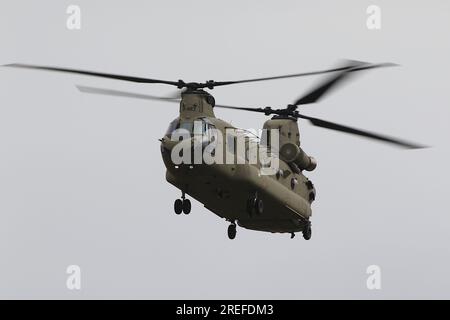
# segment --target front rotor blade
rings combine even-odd
[[[353,72],[383,67],[396,66],[396,65],[391,63],[371,64],[359,62],[355,62],[351,61],[348,65],[346,69],[322,82],[312,90],[307,93],[294,102],[293,105],[302,105],[314,103],[321,99],[325,95],[337,87],[337,85],[341,84],[345,81],[350,79],[353,74]]]
[[[46,66],[42,66],[23,64],[9,64],[5,67],[10,67],[32,69],[36,69],[41,70],[62,72],[69,73],[84,75],[107,78],[112,79],[128,81],[140,83],[166,84],[175,86],[179,86],[179,82],[170,81],[154,79],[145,78],[129,76],[112,74],[104,73],[74,69],[53,67]]]
[[[273,80],[291,78],[307,76],[323,74],[335,72],[340,71],[344,71],[349,69],[352,67],[346,66],[342,67],[310,72],[293,74],[277,76],[257,78],[251,79],[232,81],[223,81],[213,82],[214,87],[217,86],[221,86],[235,84],[254,82]]]
[[[169,97],[162,97],[144,94],[133,93],[122,91],[107,89],[91,87],[83,86],[77,86],[78,90],[84,93],[97,94],[107,95],[112,96],[124,97],[141,99],[150,100],[155,100],[173,102],[177,102],[181,101],[177,98]]]
[[[395,138],[390,137],[350,127],[327,121],[320,119],[298,114],[297,117],[303,119],[309,120],[314,126],[316,126],[333,130],[347,133],[364,137],[396,145],[405,148],[409,149],[413,149],[426,148],[426,146],[420,145]]]

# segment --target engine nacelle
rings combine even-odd
[[[279,151],[280,157],[282,160],[288,163],[293,163],[297,165],[300,170],[313,171],[317,166],[317,161],[313,157],[309,156],[298,146],[292,143],[286,143],[282,145]]]

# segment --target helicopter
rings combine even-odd
[[[311,221],[312,211],[311,207],[316,198],[316,189],[313,183],[303,172],[315,170],[317,163],[316,159],[305,152],[301,147],[298,120],[306,120],[314,126],[355,135],[409,149],[424,148],[422,145],[304,115],[297,110],[300,106],[317,102],[338,85],[362,71],[379,68],[397,66],[392,63],[371,63],[347,60],[344,64],[334,68],[310,72],[233,81],[216,81],[212,80],[201,82],[170,81],[64,68],[23,64],[10,64],[4,66],[11,67],[63,72],[149,84],[163,84],[173,86],[180,90],[175,96],[163,97],[92,87],[76,86],[81,92],[177,103],[179,107],[179,116],[171,122],[167,131],[160,140],[160,147],[162,159],[166,168],[166,180],[181,191],[181,196],[174,201],[173,208],[177,215],[190,213],[192,207],[187,195],[200,202],[210,211],[229,222],[227,233],[229,239],[235,239],[237,232],[237,226],[252,230],[275,233],[289,233],[292,239],[297,232],[301,232],[305,240],[311,239],[312,233]],[[329,77],[286,107],[277,109],[268,106],[256,108],[216,104],[213,96],[207,91],[221,86],[315,75],[332,74]],[[215,108],[221,108],[260,113],[272,117],[263,124],[263,134],[261,138],[216,117]],[[194,159],[196,150],[202,155],[209,148],[210,154],[220,153],[233,160],[226,163],[214,161],[210,163],[186,161]],[[265,154],[276,163],[276,167],[270,167],[260,154]],[[257,154],[256,161],[250,161],[249,153]],[[238,152],[239,140],[241,144],[241,152]],[[182,156],[183,161],[177,161]]]

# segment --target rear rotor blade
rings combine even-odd
[[[262,108],[256,108],[244,107],[240,107],[224,105],[220,105],[216,104],[214,107],[230,109],[240,110],[256,112],[260,112],[264,113],[264,109]]]
[[[332,89],[336,89],[337,85],[343,84],[344,81],[349,80],[355,71],[359,71],[366,70],[383,67],[396,66],[395,64],[389,63],[375,64],[371,64],[359,62],[350,62],[346,69],[322,82],[312,90],[307,93],[294,102],[293,105],[302,105],[314,103],[318,101],[325,95],[331,91]]]
[[[351,134],[368,138],[396,145],[397,146],[409,149],[413,149],[426,148],[425,146],[391,137],[354,128],[346,126],[331,122],[316,118],[298,114],[297,117],[298,118],[309,120],[312,125],[337,131]]]
[[[330,78],[319,86],[314,89],[303,96],[293,103],[293,105],[301,105],[310,104],[316,102],[327,92],[340,82],[341,84],[344,80],[349,78],[351,74],[346,71],[344,71]]]
[[[327,121],[317,118],[307,116],[300,114],[296,111],[290,111],[286,109],[271,109],[270,107],[262,108],[257,108],[239,107],[223,105],[216,105],[216,107],[223,108],[255,112],[264,113],[267,115],[272,114],[276,114],[286,116],[290,116],[302,119],[309,120],[312,125],[336,131],[347,133],[372,139],[395,145],[401,147],[409,149],[413,149],[426,148],[426,146],[383,135],[350,127]]]

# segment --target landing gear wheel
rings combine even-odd
[[[256,199],[255,210],[258,215],[261,215],[262,214],[264,210],[264,206],[263,201],[262,199]]]
[[[235,239],[237,231],[236,229],[236,225],[234,224],[230,224],[228,228],[228,236],[230,240]]]
[[[263,213],[264,209],[264,205],[263,200],[255,197],[256,198],[250,198],[247,202],[247,211],[250,217],[251,217],[256,214],[259,215],[260,215]]]
[[[293,239],[295,237],[295,233],[293,232],[292,231],[290,238]]]
[[[182,202],[182,209],[183,213],[187,215],[188,214],[191,212],[191,203],[189,199],[184,199]]]
[[[310,240],[312,235],[312,231],[311,224],[308,220],[307,226],[306,224],[304,231],[303,229],[303,238],[306,240]]]
[[[174,210],[177,215],[181,214],[183,210],[183,201],[180,199],[176,199],[174,203]]]
[[[256,209],[255,211],[257,200],[256,198],[249,198],[247,202],[247,211],[250,217],[252,217],[255,213]]]

